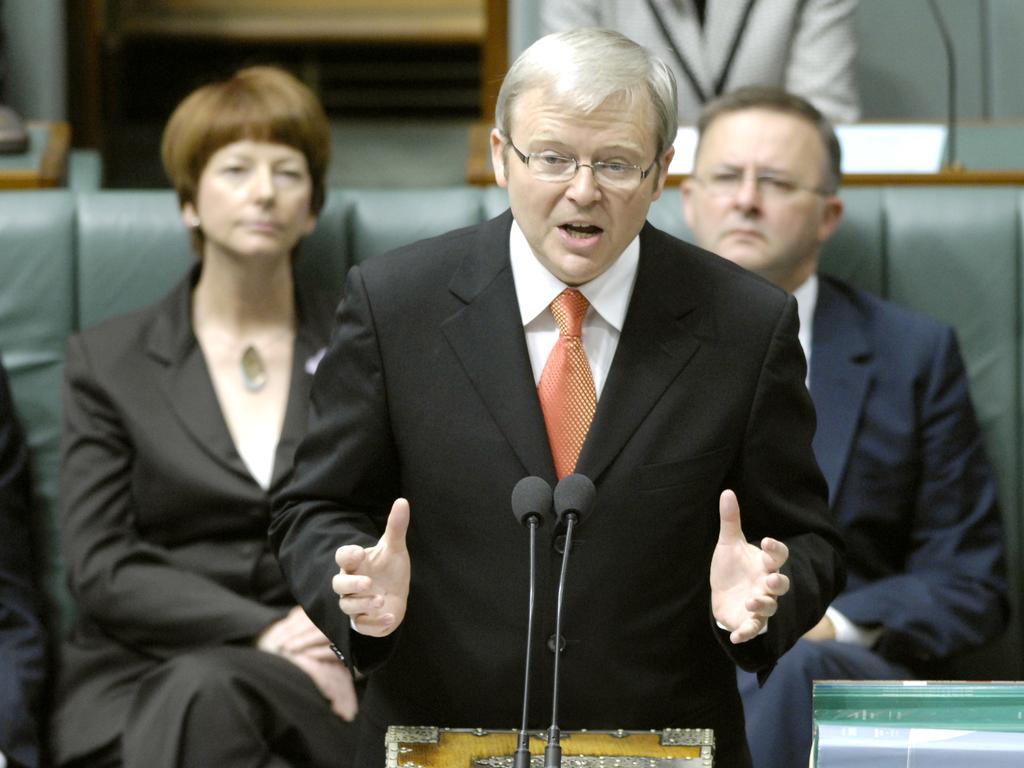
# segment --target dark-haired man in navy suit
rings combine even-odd
[[[738,90],[708,105],[701,117],[694,172],[683,188],[685,217],[699,244],[766,278],[796,296],[801,321],[800,338],[809,362],[809,388],[819,417],[813,450],[829,484],[830,506],[846,540],[849,575],[846,590],[833,600],[823,619],[785,655],[763,688],[751,676],[740,674],[749,739],[756,768],[784,768],[807,764],[812,733],[811,700],[813,679],[912,679],[926,666],[991,640],[1006,625],[1008,606],[1002,533],[994,473],[986,457],[968,391],[968,383],[953,329],[818,273],[818,251],[841,220],[839,143],[829,123],[805,100],[773,88],[752,87]]]
[[[39,763],[39,708],[45,674],[45,641],[33,584],[30,539],[30,498],[27,450],[15,416],[4,369],[0,366],[0,768],[35,768]]]

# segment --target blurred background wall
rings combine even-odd
[[[59,120],[67,118],[67,60],[65,2],[61,0],[3,0],[1,17],[6,33],[6,47],[7,71],[5,100],[22,114],[41,119]]]
[[[289,66],[319,89],[340,131],[353,128],[350,139],[386,142],[393,135],[397,154],[412,142],[420,156],[435,141],[447,162],[460,152],[466,125],[489,117],[484,91],[495,92],[505,63],[537,38],[540,0],[410,0],[390,6],[417,9],[457,6],[469,32],[420,34],[412,36],[363,34],[344,40],[327,33],[303,38],[189,37],[186,24],[172,33],[132,33],[130,22],[148,9],[219,7],[229,27],[232,13],[244,15],[246,9],[275,6],[270,0],[233,0],[221,3],[174,0],[3,0],[2,18],[7,34],[7,101],[29,119],[69,120],[75,147],[95,147],[103,156],[108,184],[142,186],[163,183],[158,169],[139,168],[154,155],[154,139],[173,104],[197,83],[262,60]],[[927,0],[860,0],[856,21],[859,37],[858,78],[865,121],[944,120],[947,110],[945,53]],[[961,120],[1021,121],[1024,117],[1024,0],[937,0],[956,45],[957,111]],[[314,9],[374,8],[371,0],[295,0],[276,4],[299,13]],[[426,143],[411,138],[402,130],[419,131]]]

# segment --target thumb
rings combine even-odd
[[[730,490],[724,490],[720,497],[720,525],[719,544],[725,544],[746,543],[741,525],[740,510],[737,498],[734,492]]]
[[[379,543],[390,549],[403,552],[406,548],[406,535],[410,519],[410,506],[407,500],[403,498],[399,498],[394,502],[389,515],[384,533]]]

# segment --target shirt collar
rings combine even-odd
[[[513,220],[510,233],[510,258],[522,323],[526,326],[548,308],[550,304],[567,286],[544,267],[534,254],[518,224]],[[588,300],[593,308],[606,322],[621,332],[623,326],[638,268],[639,254],[639,235],[627,245],[618,259],[604,272],[593,280],[577,287]]]
[[[799,339],[804,349],[805,356],[809,361],[813,334],[813,321],[819,290],[819,279],[817,273],[812,273],[804,282],[793,291],[793,295],[798,304],[799,330]]]

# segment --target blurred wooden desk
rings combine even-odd
[[[300,0],[112,0],[106,23],[110,24],[107,32],[120,38],[176,38],[273,42],[347,42],[351,41],[480,42],[485,33],[486,20],[483,0]]]
[[[64,183],[70,142],[70,128],[67,122],[29,122],[27,126],[30,136],[29,148],[25,153],[0,155],[0,189],[32,189],[57,187]]]
[[[1024,185],[1024,122],[1013,121],[1002,123],[972,123],[958,126],[959,154],[967,168],[943,170],[933,173],[865,173],[845,174],[842,181],[843,186],[926,185]],[[479,185],[495,184],[490,159],[489,135],[493,122],[479,120],[470,127],[466,179],[468,183]],[[677,185],[687,176],[683,174],[669,173],[668,185]]]

